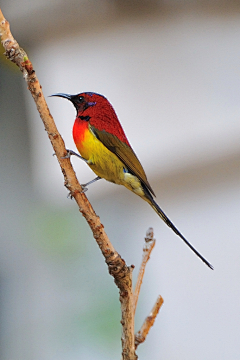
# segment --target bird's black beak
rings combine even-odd
[[[76,96],[72,95],[63,93],[55,93],[57,94],[53,94],[49,96],[51,97],[55,96],[65,98],[71,101],[72,102],[73,102],[73,98]]]

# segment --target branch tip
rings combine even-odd
[[[146,233],[145,242],[147,243],[153,240],[154,234],[153,228],[151,227],[150,226]]]

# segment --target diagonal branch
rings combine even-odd
[[[88,223],[92,231],[94,237],[103,255],[108,266],[109,272],[114,278],[115,282],[119,289],[122,314],[122,352],[123,360],[136,360],[134,340],[134,325],[132,286],[132,267],[128,267],[124,261],[114,248],[109,239],[99,218],[93,209],[86,196],[83,192],[69,159],[62,159],[67,153],[64,142],[57,128],[47,105],[39,82],[32,64],[24,50],[20,48],[17,42],[13,37],[10,31],[10,27],[8,22],[4,17],[0,8],[0,34],[6,57],[16,64],[22,72],[35,103],[61,168],[64,178],[64,184],[76,201],[80,211]]]

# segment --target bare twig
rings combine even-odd
[[[156,317],[164,301],[160,294],[159,295],[153,308],[150,314],[149,315],[145,320],[140,330],[135,336],[135,347],[137,350],[138,345],[145,341],[146,337],[147,336],[150,329],[154,324]]]
[[[139,295],[147,262],[150,258],[150,255],[155,245],[155,241],[154,237],[153,228],[149,228],[146,234],[145,245],[143,249],[143,253],[142,262],[140,268],[136,285],[134,295],[134,308],[133,310],[135,315],[136,309]],[[163,303],[163,297],[159,296],[149,316],[145,320],[142,326],[140,331],[135,335],[135,348],[137,348],[139,344],[145,341],[147,335],[154,323],[157,315]]]
[[[35,103],[56,155],[64,177],[64,184],[76,201],[80,211],[88,223],[93,233],[93,235],[103,255],[108,266],[109,272],[114,278],[116,284],[120,291],[120,298],[122,313],[122,317],[121,321],[122,327],[122,352],[123,360],[136,360],[134,340],[134,325],[132,286],[132,267],[127,267],[125,262],[113,247],[101,223],[99,218],[94,211],[86,196],[83,192],[71,164],[70,159],[62,159],[67,153],[63,139],[58,131],[45,100],[42,89],[35,72],[32,64],[24,50],[20,48],[17,42],[13,37],[10,31],[10,27],[8,22],[4,17],[0,8],[0,31],[1,41],[5,50],[6,57],[16,64],[22,72]]]
[[[135,315],[138,300],[141,286],[142,285],[143,277],[145,272],[145,268],[147,263],[150,258],[150,255],[155,245],[155,241],[154,237],[153,228],[149,228],[147,231],[145,241],[145,245],[143,249],[143,253],[142,262],[140,268],[134,293],[134,305],[133,303],[134,308],[133,310]]]

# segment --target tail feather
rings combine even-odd
[[[147,200],[151,206],[164,222],[181,238],[196,255],[211,269],[213,270],[214,269],[212,265],[193,247],[179,231],[166,215],[154,200],[152,197],[151,201]]]

